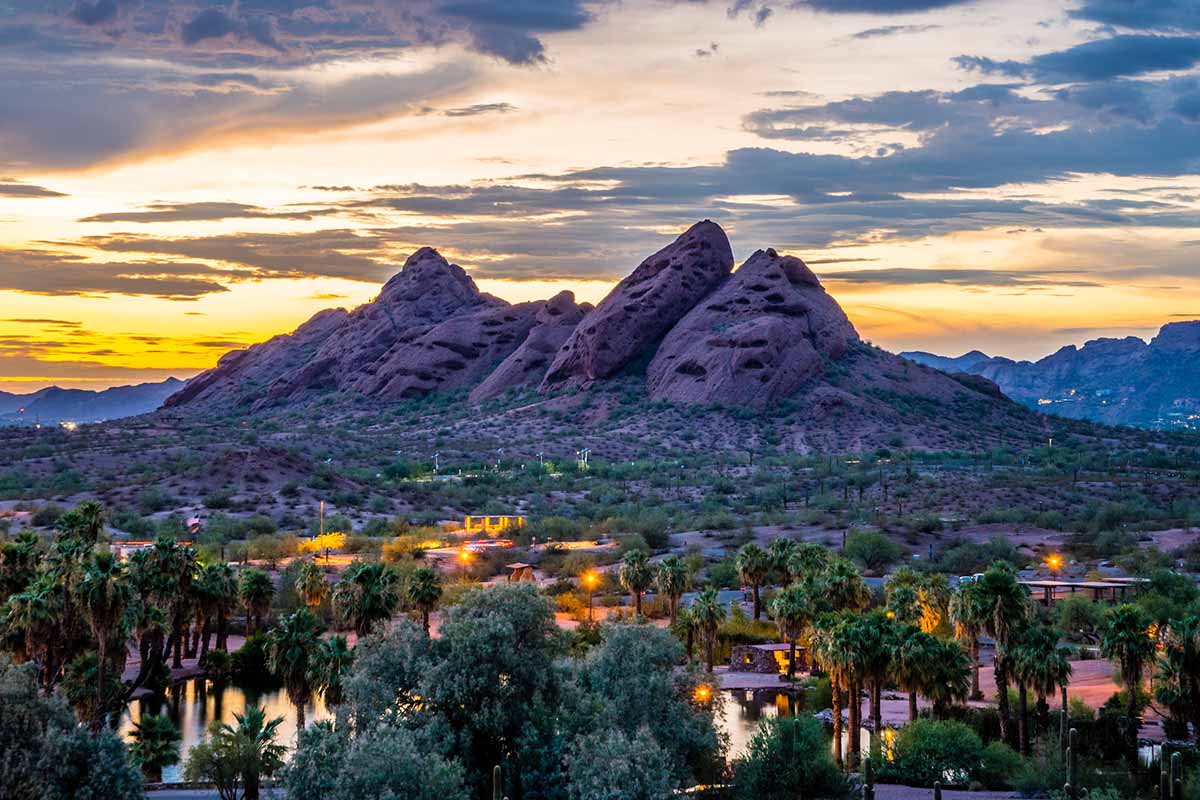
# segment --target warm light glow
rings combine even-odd
[[[597,575],[593,571],[584,572],[583,580],[590,590],[595,587],[598,581]]]
[[[470,562],[471,558],[471,553],[464,549],[459,551],[458,558],[462,563],[466,564]]]
[[[699,703],[708,703],[712,697],[712,689],[706,684],[700,684],[695,689],[693,695],[694,700]]]
[[[1056,554],[1051,554],[1047,557],[1045,562],[1048,568],[1056,575],[1057,575],[1061,568],[1063,563],[1062,555]]]

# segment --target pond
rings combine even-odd
[[[119,726],[120,735],[128,737],[143,714],[167,714],[181,732],[181,757],[205,739],[208,727],[215,720],[230,723],[249,706],[263,706],[268,719],[282,717],[278,740],[290,748],[296,744],[295,707],[282,690],[256,691],[231,685],[217,686],[203,679],[193,679],[171,686],[165,698],[148,698],[134,701],[122,716]],[[795,696],[781,692],[764,692],[735,691],[720,693],[723,714],[719,715],[721,725],[729,737],[729,759],[735,758],[745,752],[761,719],[790,715],[803,710],[803,695]],[[318,694],[306,708],[306,725],[332,717]],[[182,764],[164,769],[164,781],[171,782],[182,780]],[[862,735],[864,749],[869,748],[870,732],[864,729]]]

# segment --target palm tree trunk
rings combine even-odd
[[[910,689],[908,696],[909,721],[913,722],[917,720],[918,710],[917,691]]]
[[[1138,770],[1138,740],[1140,728],[1140,722],[1137,716],[1137,693],[1141,686],[1141,676],[1140,672],[1129,675],[1126,680],[1128,693],[1127,712],[1129,729],[1130,749],[1130,774],[1136,774]]]
[[[1069,718],[1068,705],[1068,686],[1065,682],[1060,686],[1061,694],[1061,701],[1062,707],[1060,717],[1059,731],[1060,739],[1060,746],[1064,754],[1067,746]]]
[[[183,645],[184,633],[182,620],[177,614],[173,622],[173,629],[172,668],[177,669],[182,668]]]
[[[848,691],[849,711],[849,765],[850,769],[856,769],[858,764],[858,757],[861,751],[861,689],[857,677],[852,677],[849,681]]]
[[[635,616],[640,617],[642,616],[642,597],[641,592],[634,592],[635,610]]]
[[[715,633],[711,634],[706,634],[705,639],[707,670],[710,674],[714,671],[714,655]]]
[[[294,702],[296,709],[297,736],[305,730],[306,714],[305,702]]]
[[[98,631],[97,654],[97,688],[95,718],[92,723],[92,729],[97,732],[105,728],[105,719],[106,695],[105,691],[107,675],[107,630]]]
[[[756,583],[752,585],[753,603],[753,618],[756,622],[760,620],[761,616],[760,586]]]
[[[835,762],[840,769],[843,765],[842,748],[842,722],[841,693],[842,689],[839,681],[831,680],[831,700],[833,720],[833,736],[834,758]]]
[[[871,707],[872,727],[873,732],[872,737],[873,743],[877,742],[882,730],[881,713],[881,691],[882,681],[878,679],[872,680],[870,703]]]
[[[211,633],[210,624],[210,619],[206,616],[202,622],[200,636],[199,658],[203,659],[209,650]]]
[[[223,607],[218,613],[217,620],[216,645],[217,650],[223,652],[227,652],[228,646],[228,616],[226,611]]]
[[[251,770],[244,774],[244,787],[243,800],[259,800],[260,796],[260,777],[257,770]]]
[[[1028,691],[1024,682],[1021,682],[1018,687],[1018,699],[1019,705],[1018,714],[1018,730],[1019,752],[1023,755],[1029,756],[1028,713]]]
[[[980,646],[977,638],[973,638],[971,646],[972,668],[972,680],[971,699],[977,701],[983,699],[983,695],[980,685]]]
[[[426,608],[422,608],[422,620],[423,626],[426,636],[429,636],[430,632],[430,611]]]
[[[788,671],[787,676],[789,681],[794,680],[795,672],[796,648],[796,644],[794,639],[788,641],[790,646],[789,656]]]
[[[1012,745],[1011,728],[1009,716],[1010,710],[1008,698],[1008,676],[1003,654],[997,649],[994,665],[994,675],[997,691],[997,702],[999,715],[1000,733],[1001,740],[1007,744]]]

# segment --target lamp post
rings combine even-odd
[[[584,574],[584,582],[588,589],[589,594],[588,609],[588,620],[589,624],[593,623],[593,601],[594,589],[597,582],[597,577],[594,572],[589,571]]]
[[[1063,563],[1062,556],[1056,553],[1053,553],[1048,556],[1045,563],[1055,578],[1058,577]]]

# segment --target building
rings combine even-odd
[[[127,561],[130,556],[135,552],[152,548],[156,545],[154,541],[140,540],[122,540],[120,541],[113,541],[109,546],[110,550],[117,556],[119,561]],[[177,541],[176,545],[182,547],[192,546],[192,541]]]
[[[507,581],[514,583],[525,582],[536,582],[533,565],[520,562],[515,562],[507,565],[507,568],[511,571]]]
[[[790,645],[783,643],[771,644],[741,645],[732,647],[729,671],[738,672],[750,672],[760,674],[787,674],[790,655]],[[804,648],[797,645],[797,672],[805,668]]]
[[[518,530],[525,525],[525,517],[521,515],[492,515],[488,516],[464,516],[463,529],[469,534],[483,534],[487,536],[496,536],[502,533]]]

